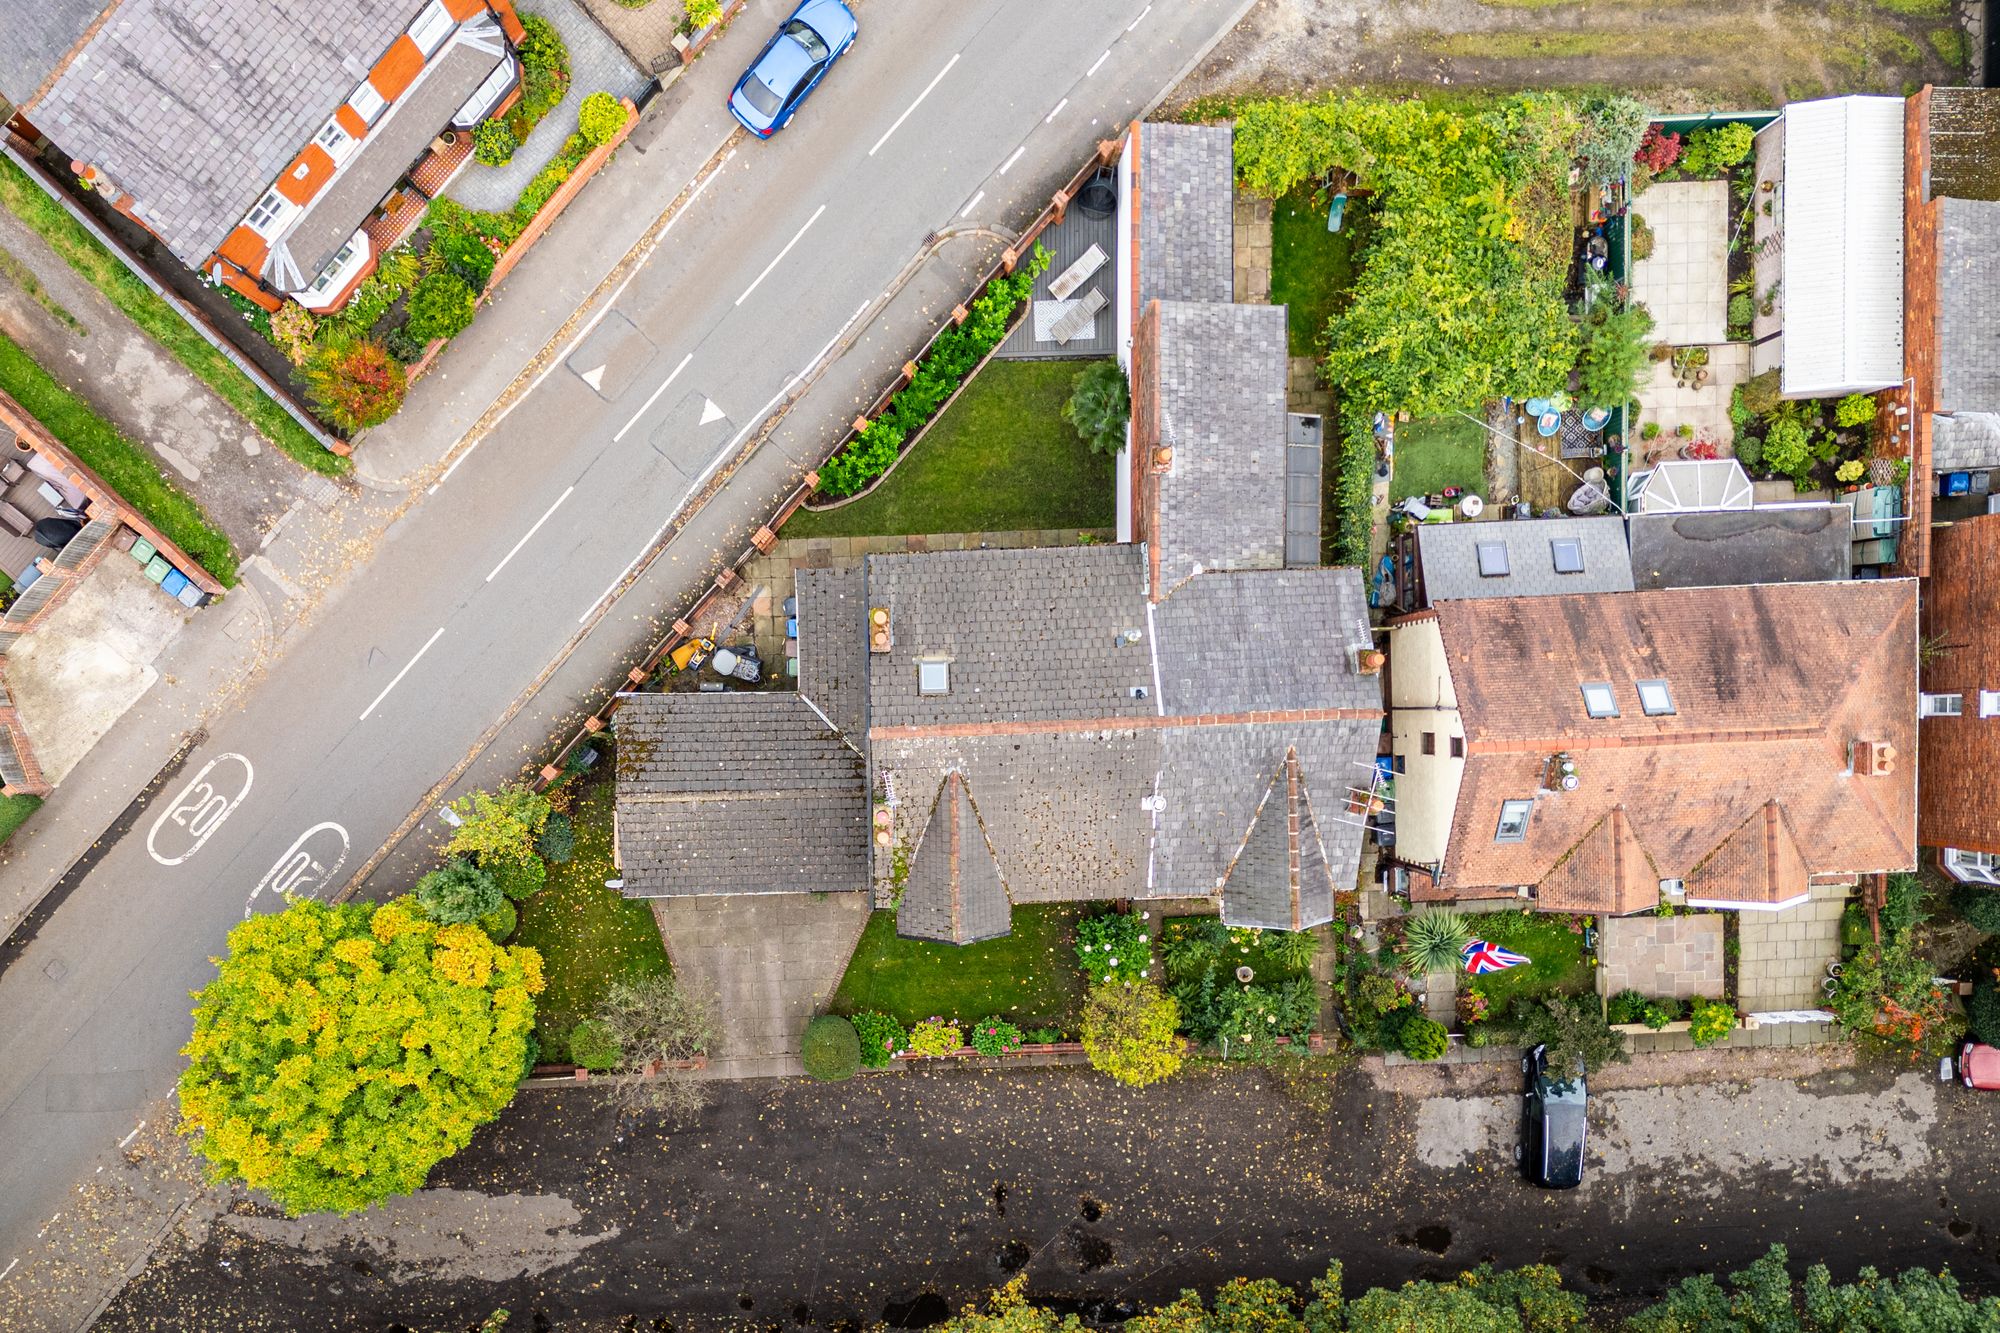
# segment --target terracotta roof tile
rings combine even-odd
[[[2000,771],[2000,719],[1979,718],[1979,691],[2000,689],[2000,618],[1991,613],[1992,590],[2000,585],[2000,515],[1985,515],[1933,532],[1932,575],[1927,587],[1924,631],[1943,648],[1922,670],[1922,690],[1963,695],[1963,716],[1927,718],[1921,722],[1921,840],[1924,844],[2000,853],[2000,796],[1996,796],[1993,774]]]

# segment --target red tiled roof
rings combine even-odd
[[[1921,722],[1921,841],[1927,845],[2000,853],[2000,796],[1996,796],[1994,774],[2000,771],[2000,719],[1977,717],[1979,691],[2000,688],[2000,619],[1992,611],[1993,590],[2000,585],[2000,515],[1985,515],[1938,529],[1932,535],[1932,572],[1927,589],[1924,631],[1941,649],[1922,671],[1922,690],[1964,695],[1964,716],[1927,718]]]

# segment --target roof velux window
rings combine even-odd
[[[1588,716],[1595,718],[1614,718],[1620,715],[1614,692],[1610,684],[1603,682],[1586,682],[1580,686]]]
[[[1483,541],[1475,544],[1478,571],[1481,577],[1504,577],[1510,573],[1508,550],[1505,542]]]
[[[348,104],[365,123],[372,126],[381,116],[387,105],[386,100],[368,78],[364,78],[349,97]]]
[[[1524,842],[1533,802],[1526,799],[1510,799],[1503,801],[1495,838],[1495,842]]]
[[[410,26],[408,33],[423,54],[427,58],[436,52],[457,23],[439,0],[432,0]]]
[[[1560,574],[1574,574],[1584,572],[1584,559],[1580,541],[1574,538],[1557,538],[1550,541],[1554,571]]]
[[[923,660],[918,663],[919,682],[919,694],[924,695],[943,695],[949,693],[949,662],[942,660]]]
[[[1673,715],[1676,711],[1668,684],[1665,680],[1642,680],[1637,682],[1637,689],[1644,713],[1649,716]]]

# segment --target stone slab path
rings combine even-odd
[[[1808,903],[1776,913],[1744,911],[1739,920],[1738,1006],[1747,1013],[1812,1009],[1823,1004],[1822,984],[1828,963],[1840,957],[1840,921],[1850,889],[1843,886],[1816,886]]]

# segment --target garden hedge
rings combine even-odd
[[[801,1043],[801,1060],[808,1074],[821,1081],[842,1081],[853,1076],[861,1065],[860,1043],[853,1024],[846,1018],[833,1015],[819,1015],[808,1023]]]

